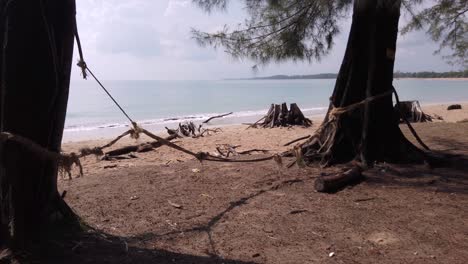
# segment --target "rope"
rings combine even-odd
[[[374,96],[368,97],[365,99],[359,102],[349,105],[345,107],[334,107],[332,104],[332,110],[331,110],[329,115],[335,118],[340,115],[354,110],[368,103],[386,96],[392,95],[393,91],[391,90],[384,93]]]
[[[136,122],[132,120],[132,119],[115,99],[111,94],[89,68],[84,60],[84,57],[81,44],[80,38],[78,32],[76,20],[76,15],[75,17],[74,34],[75,36],[78,48],[79,56],[80,58],[77,64],[81,69],[82,70],[82,74],[84,79],[87,79],[87,73],[89,73],[104,91],[114,103],[126,117],[132,124],[136,129]]]
[[[89,68],[86,64],[87,63],[84,63],[86,71],[88,71],[95,80],[100,86],[107,94],[110,98],[121,111],[131,123],[135,126],[136,122],[131,119],[130,117],[120,105],[114,98],[110,93],[98,79]]]
[[[80,39],[77,26],[76,18],[76,14],[75,13],[74,24],[74,33],[77,43],[78,50],[80,58],[80,59],[77,64],[81,69],[82,71],[82,75],[84,79],[87,79],[86,66],[86,62],[85,64],[83,53]]]
[[[75,153],[65,154],[61,153],[57,153],[48,149],[25,137],[24,137],[6,132],[0,132],[0,147],[2,155],[8,151],[4,151],[6,146],[10,143],[18,145],[25,148],[31,153],[45,160],[50,161],[58,165],[60,170],[69,174],[70,176],[71,169],[74,164],[78,167],[80,172],[80,176],[83,176],[83,170],[79,158],[80,156]],[[0,157],[0,162],[4,162],[4,157]]]
[[[138,125],[126,112],[115,99],[89,68],[84,60],[84,57],[76,23],[76,15],[75,17],[74,34],[76,39],[80,58],[77,64],[82,70],[83,78],[87,79],[87,73],[89,73],[115,104],[132,124],[133,128],[115,139],[105,146],[96,148],[91,151],[90,149],[86,149],[80,156],[81,157],[98,153],[98,154],[102,153],[102,149],[110,146],[114,144],[123,137],[130,134],[131,137],[136,139],[139,138],[140,132],[156,140],[162,144],[166,145],[172,148],[190,155],[201,161],[204,160],[219,162],[259,162],[273,159],[277,161],[279,155],[276,155],[264,158],[245,160],[235,160],[214,156],[208,153],[202,152],[195,153],[191,151],[179,146],[140,127]]]
[[[401,114],[400,102],[399,97],[396,90],[394,86],[392,86],[392,91],[395,95],[396,103],[397,101],[398,110],[400,113],[401,118],[403,119],[406,124],[413,135],[421,146],[427,150],[431,151],[430,150],[430,148],[424,143],[415,130],[411,124],[408,120],[405,115]]]

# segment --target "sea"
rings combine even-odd
[[[221,126],[254,122],[264,115],[272,103],[297,103],[306,116],[321,116],[326,112],[331,94],[335,83],[335,79],[311,79],[309,80],[228,80],[182,81],[142,80],[134,81],[106,81],[102,82],[117,101],[132,119],[142,126],[152,131],[157,132],[164,131],[165,127],[176,128],[179,122],[190,121],[199,123],[212,116],[232,112],[229,116],[213,120],[210,125]],[[75,80],[71,82],[70,94],[63,141],[66,142],[93,139],[112,138],[128,129],[129,121],[120,110],[93,79],[87,80]],[[400,96],[400,100],[417,100],[423,105],[442,103],[463,102],[468,101],[468,80],[404,79],[394,80],[394,84]]]

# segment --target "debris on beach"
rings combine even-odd
[[[459,104],[452,104],[454,105],[449,105],[447,108],[447,110],[457,110],[462,109],[462,106]]]
[[[279,127],[298,126],[309,127],[312,125],[312,121],[304,116],[298,105],[295,103],[290,104],[290,108],[288,109],[286,102],[281,104],[271,104],[270,108],[266,115],[256,122],[248,127],[252,127],[255,128],[259,127],[268,128]]]
[[[233,112],[223,114],[210,117],[201,124],[197,126],[196,124],[191,121],[187,121],[179,124],[177,129],[171,129],[167,127],[165,127],[169,135],[175,135],[181,138],[188,137],[196,138],[203,137],[206,135],[210,135],[210,133],[218,133],[223,131],[219,128],[212,128],[214,129],[203,128],[203,125],[209,123],[212,119],[222,118],[229,115],[233,114]]]
[[[180,123],[177,129],[171,129],[167,127],[166,128],[167,131],[169,135],[175,135],[180,138],[189,137],[196,138],[203,137],[209,135],[211,134],[209,133],[218,133],[223,131],[219,128],[215,128],[211,129],[203,128],[203,124],[201,124],[197,127],[192,121],[188,122]]]

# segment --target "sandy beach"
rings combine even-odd
[[[216,133],[209,136],[197,139],[187,138],[179,139],[175,141],[182,146],[195,151],[211,152],[216,151],[216,146],[223,144],[240,145],[239,150],[254,149],[265,149],[274,152],[282,152],[289,148],[282,146],[286,143],[299,137],[312,134],[318,127],[323,120],[323,116],[311,116],[313,123],[312,128],[303,128],[299,127],[289,128],[259,129],[246,129],[246,125],[221,125],[222,133]],[[443,121],[436,120],[433,122],[449,122],[454,123],[459,122],[468,118],[468,102],[462,102],[462,109],[447,111],[448,104],[434,104],[422,106],[424,112],[430,115],[436,115],[442,117]],[[166,163],[171,161],[191,159],[191,157],[163,147],[154,152],[146,154],[141,154],[143,158],[132,162],[138,163],[147,161],[152,164],[155,163]],[[64,152],[75,152],[84,147],[90,147],[101,146],[106,144],[114,138],[109,137],[104,139],[94,140],[87,140],[75,142],[68,142],[63,145]],[[113,148],[117,148],[128,145],[149,142],[150,138],[144,136],[136,141],[127,137],[118,142]],[[167,132],[161,132],[157,134],[163,137],[167,136]],[[92,170],[94,166],[85,166],[90,168]],[[216,124],[216,120],[212,123]],[[216,125],[211,126],[216,128]]]
[[[146,153],[136,153],[137,158],[115,161],[100,161],[92,157],[83,159],[85,177],[59,180],[60,191],[67,191],[66,200],[88,224],[105,233],[105,239],[81,241],[73,257],[76,263],[93,263],[97,260],[114,263],[258,263],[464,263],[468,257],[466,246],[468,242],[468,165],[468,122],[459,122],[468,118],[468,104],[462,104],[463,109],[450,111],[443,104],[422,107],[427,113],[442,116],[446,121],[414,124],[421,137],[433,150],[462,155],[452,167],[432,169],[422,165],[409,166],[385,164],[365,172],[366,180],[357,186],[348,188],[336,194],[321,194],[313,191],[313,182],[317,175],[340,172],[340,166],[324,170],[318,167],[281,169],[272,161],[256,163],[200,163],[192,157],[165,147]],[[189,150],[213,152],[221,144],[239,145],[238,151],[255,148],[270,150],[272,154],[286,150],[283,144],[293,139],[313,133],[322,120],[315,118],[313,128],[246,129],[246,126],[223,126],[223,132],[197,139],[187,138],[173,141]],[[101,145],[108,140],[65,143],[64,150],[75,151],[82,147]],[[126,138],[115,147],[136,143]],[[410,140],[414,141],[407,128],[402,125],[402,130]]]

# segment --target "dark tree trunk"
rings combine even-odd
[[[0,0],[1,18],[1,88],[0,118],[1,130],[28,138],[56,153],[60,151],[68,97],[74,37],[75,0],[30,0],[16,1]],[[64,220],[74,216],[59,194],[57,188],[57,166],[36,156],[31,156],[20,149],[5,145],[2,150],[0,178],[0,243],[6,241],[10,245],[21,247],[31,246],[59,220]]]
[[[324,122],[317,132],[316,136],[304,145],[303,152],[309,160],[321,160],[322,165],[328,165],[347,162],[355,159],[361,161],[365,164],[377,161],[400,162],[422,161],[422,153],[403,136],[393,110],[392,92],[393,72],[401,1],[373,0],[355,0],[354,5],[353,19],[345,56],[343,60],[332,97],[330,107]],[[382,96],[341,114],[336,114],[336,110],[361,102],[367,98]]]

